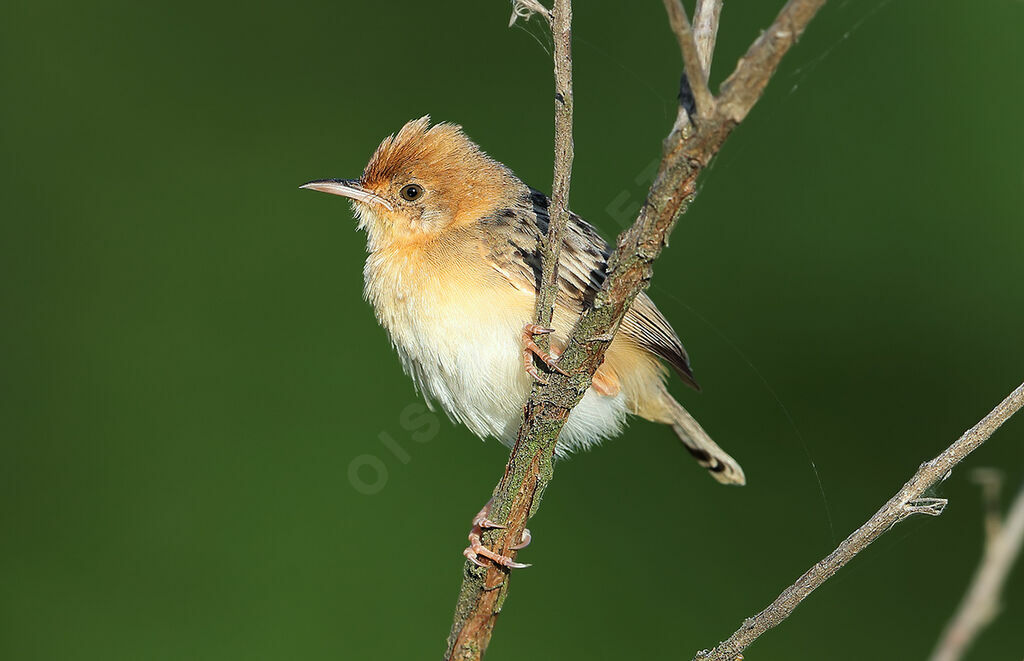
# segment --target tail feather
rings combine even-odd
[[[714,441],[710,437],[695,419],[677,402],[666,393],[666,399],[670,402],[671,426],[687,450],[697,461],[700,465],[706,468],[714,479],[723,484],[745,485],[745,474],[740,465]]]

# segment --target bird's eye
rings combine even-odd
[[[416,184],[408,184],[399,191],[402,198],[408,201],[413,201],[422,196],[423,192],[422,187]]]

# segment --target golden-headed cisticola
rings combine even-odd
[[[364,293],[421,393],[481,438],[494,437],[508,445],[514,442],[533,378],[541,378],[534,357],[556,370],[558,352],[581,314],[603,283],[609,246],[591,225],[572,213],[564,235],[559,268],[559,287],[551,331],[531,324],[540,272],[539,246],[549,227],[549,198],[522,182],[509,168],[485,154],[456,124],[431,124],[428,116],[410,122],[380,144],[359,179],[326,179],[306,183],[304,187],[349,198],[360,227],[367,232],[368,256],[364,269]],[[721,449],[666,389],[666,362],[686,384],[697,388],[686,352],[674,330],[647,295],[641,292],[624,319],[582,401],[572,411],[554,449],[558,457],[620,434],[628,414],[671,426],[689,452],[721,483],[744,484],[744,474],[737,462]],[[477,552],[509,567],[517,564],[480,546],[478,536],[466,555],[478,563]],[[551,356],[538,349],[533,337],[550,331]],[[487,515],[486,508],[474,521],[477,534]]]

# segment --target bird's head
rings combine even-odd
[[[509,169],[489,157],[454,124],[440,123],[431,126],[429,115],[406,123],[398,133],[385,138],[373,154],[360,179],[325,179],[306,183],[301,187],[346,197],[350,199],[360,227],[367,230],[371,250],[388,245],[425,242],[455,228],[476,222],[501,208],[507,207],[524,194],[526,187]]]

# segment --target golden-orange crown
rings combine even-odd
[[[362,178],[363,184],[371,188],[395,180],[427,172],[438,178],[474,166],[495,164],[481,149],[466,136],[459,125],[443,122],[430,126],[430,115],[406,123],[398,132],[385,138],[376,150],[365,169]]]
[[[491,158],[466,136],[459,125],[443,122],[431,126],[429,115],[406,123],[398,132],[384,139],[371,158],[362,175],[361,184],[368,190],[384,195],[397,186],[415,180],[429,190],[429,202],[452,221],[470,222],[522,194],[526,187],[508,168]]]

